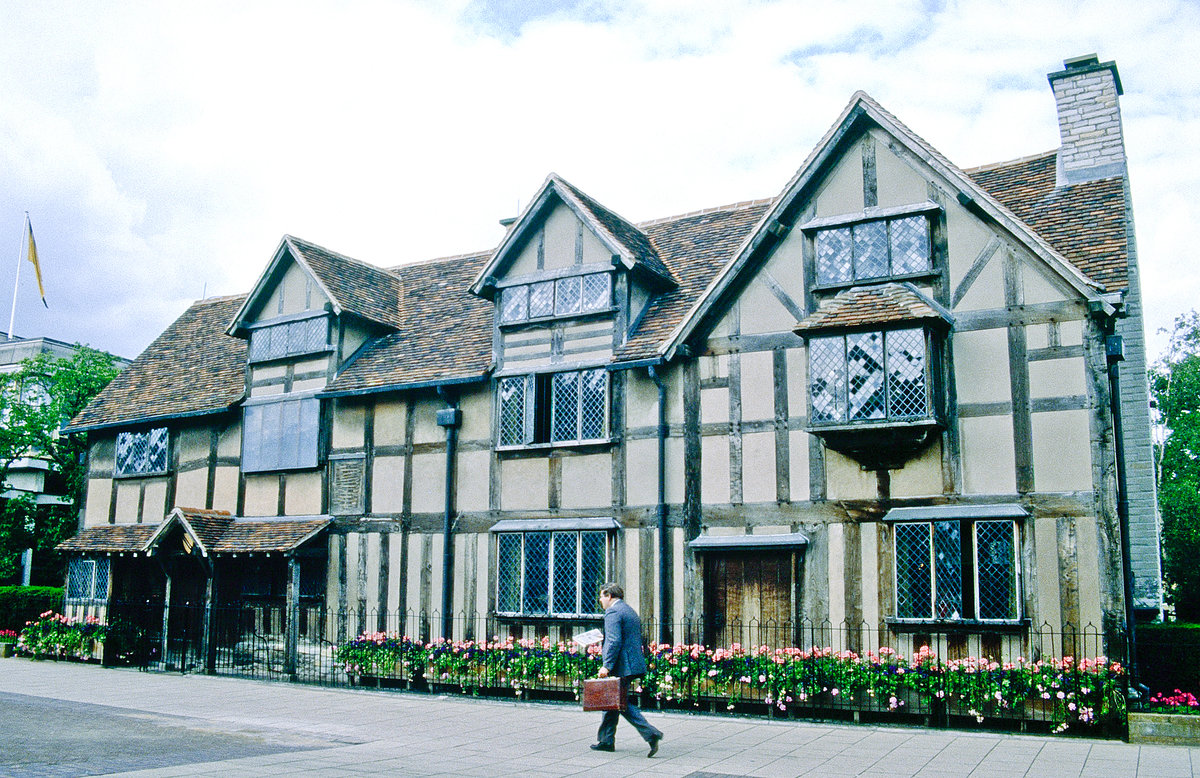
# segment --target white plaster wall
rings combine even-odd
[[[718,423],[725,423],[729,421],[729,389],[719,387],[701,389],[700,395],[701,403],[701,424]]]
[[[865,471],[859,463],[852,459],[830,449],[826,449],[825,455],[826,469],[827,495],[830,500],[845,499],[876,499],[878,494],[878,478],[874,472]]]
[[[1002,247],[994,252],[983,269],[974,280],[960,301],[954,308],[955,312],[1001,309],[1005,307],[1003,272],[1005,249]],[[952,270],[960,267],[963,276],[970,270],[975,258],[974,254],[965,257],[951,248],[951,257],[962,261],[958,264],[952,258]],[[957,294],[962,278],[952,281],[953,288]],[[952,235],[949,246],[955,247]]]
[[[657,454],[657,439],[650,439],[632,439],[627,441],[625,445],[626,471],[626,503],[631,506],[645,506],[657,504],[656,464]]]
[[[900,498],[938,495],[943,492],[943,484],[941,462],[941,442],[937,440],[917,457],[907,460],[902,468],[890,471],[891,494],[893,498]]]
[[[1035,594],[1038,611],[1035,622],[1039,626],[1047,622],[1052,632],[1061,632],[1062,627],[1059,561],[1057,534],[1057,519],[1053,517],[1037,517],[1032,521],[1033,526],[1036,566],[1037,588]],[[1029,531],[1028,524],[1025,531]]]
[[[1085,361],[1081,356],[1063,359],[1031,361],[1028,366],[1030,395],[1034,398],[1048,398],[1086,395]]]
[[[1015,473],[1015,458],[1011,415],[960,419],[960,430],[964,493],[971,494],[1012,494],[1016,492]]]
[[[239,469],[231,466],[217,467],[214,485],[214,497],[213,508],[219,510],[225,510],[231,513],[237,513],[237,500],[239,477]]]
[[[789,484],[791,501],[797,502],[809,499],[810,493],[809,454],[809,434],[801,430],[789,431]]]
[[[548,463],[546,459],[536,458],[534,459],[510,459],[501,461],[501,510],[546,510],[548,506]]]
[[[244,504],[244,516],[272,516],[277,515],[278,507],[278,476],[274,475],[261,476],[247,475],[246,480]]]
[[[318,471],[288,473],[286,477],[285,511],[286,515],[316,515],[322,513],[321,498],[323,473]]]
[[[1040,491],[1088,491],[1092,489],[1092,481],[1089,410],[1073,410],[1036,413],[1032,415],[1033,457],[1035,490]]]
[[[1007,331],[1002,328],[954,333],[953,339],[956,385],[959,403],[976,403],[1007,402],[1011,400]]]
[[[1101,592],[1099,574],[1099,565],[1086,563],[1091,560],[1100,560],[1099,528],[1095,518],[1090,516],[1076,518],[1077,537],[1078,573],[1080,620],[1082,627],[1090,625],[1098,629],[1103,627],[1103,617],[1101,605]]]
[[[873,130],[871,134],[875,141],[875,155],[878,207],[891,207],[909,205],[923,202],[929,199],[928,184],[923,172],[915,171],[907,161],[899,157],[888,147],[890,139],[885,133],[879,130]]]
[[[489,508],[490,460],[490,451],[460,451],[457,467],[457,508],[461,511],[485,511]]]
[[[741,355],[741,382],[742,416],[743,421],[774,419],[774,398],[773,353],[768,352],[748,352]]]
[[[728,504],[730,500],[730,477],[728,437],[724,435],[717,436],[703,436],[701,442],[701,501],[705,504]]]
[[[836,163],[834,168],[821,183],[815,199],[817,217],[824,217],[860,213],[864,208],[861,151],[856,144]]]
[[[829,617],[831,623],[836,630],[842,626],[846,618],[845,583],[845,538],[843,526],[839,523],[832,523],[827,525],[828,535],[828,571]]]
[[[776,498],[776,473],[774,432],[762,432],[760,433],[748,433],[743,435],[743,500],[747,503],[774,502]]]
[[[115,523],[127,523],[136,522],[138,518],[138,503],[140,495],[140,488],[137,483],[126,481],[117,481],[117,497],[115,513]]]
[[[374,470],[372,476],[372,510],[377,513],[398,513],[402,511],[403,505],[403,490],[404,458],[399,456],[381,457],[377,456],[374,461]]]
[[[335,400],[333,407],[331,441],[333,449],[362,448],[364,444],[365,407],[361,404]]]
[[[180,506],[202,508],[206,505],[208,473],[207,468],[182,471],[177,474],[176,485],[176,492],[175,503]]]
[[[444,454],[414,454],[412,458],[413,464],[413,478],[412,511],[416,513],[443,512],[445,507],[444,488],[446,470]]]
[[[142,513],[144,523],[157,523],[161,521],[173,506],[168,506],[166,502],[167,484],[165,479],[155,479],[146,482]]]
[[[612,456],[606,452],[600,454],[565,457],[561,459],[562,473],[562,483],[560,497],[562,507],[566,509],[591,508],[606,512],[612,509]],[[649,469],[649,473],[657,473],[656,469]],[[653,475],[649,480],[656,481]]]
[[[405,442],[404,436],[407,413],[407,406],[404,402],[396,401],[380,401],[375,405],[374,438],[376,446],[399,445]]]
[[[85,527],[107,523],[109,505],[110,505],[112,479],[106,478],[93,478],[88,480],[85,508]]]

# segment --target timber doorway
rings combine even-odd
[[[797,553],[792,549],[760,549],[750,550],[710,550],[705,555],[705,645],[712,647],[729,647],[736,643],[745,647],[766,645],[776,647],[793,645],[795,638],[797,602]]]

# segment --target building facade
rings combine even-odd
[[[1115,65],[1086,56],[1050,75],[1064,140],[1060,150],[967,171],[958,168],[868,96],[858,92],[778,196],[634,225],[552,173],[494,250],[387,269],[371,266],[286,235],[249,295],[197,301],[70,425],[90,438],[88,495],[81,532],[64,546],[91,569],[92,589],[74,604],[276,602],[293,642],[316,629],[333,638],[397,626],[394,614],[415,614],[425,634],[481,636],[472,615],[526,634],[558,633],[598,620],[597,586],[620,580],[658,638],[721,643],[799,639],[798,625],[827,625],[841,644],[915,646],[931,632],[950,632],[962,653],[1024,653],[1031,632],[1086,627],[1117,636],[1134,607],[1156,612],[1161,593],[1140,298]],[[211,644],[215,631],[195,623],[189,633]]]

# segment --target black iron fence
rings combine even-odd
[[[644,623],[650,670],[634,691],[644,706],[860,720],[898,720],[928,724],[1110,731],[1124,721],[1127,676],[1112,664],[1124,654],[1123,636],[1102,633],[1098,628],[940,625],[698,620],[671,623],[665,631],[649,618]],[[337,610],[316,605],[247,602],[221,606],[115,603],[108,609],[109,637],[104,649],[106,663],[135,665],[149,670],[194,672],[329,685],[353,685],[526,698],[576,700],[583,679],[594,675],[600,660],[572,638],[600,626],[600,619],[536,620],[477,614],[457,614],[445,620],[438,613]]]

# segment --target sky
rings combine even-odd
[[[249,291],[286,233],[383,267],[492,248],[504,235],[498,220],[516,215],[552,171],[634,222],[778,194],[858,89],[862,89],[962,168],[1042,153],[1059,145],[1054,102],[1046,77],[1068,58],[1092,53],[1118,64],[1151,357],[1161,353],[1174,317],[1200,306],[1196,234],[1200,227],[1200,1],[990,2],[746,0],[451,0],[383,2],[0,2],[0,310],[9,313],[28,211],[36,237],[48,305],[44,308],[26,262],[16,292],[16,336],[47,336],[134,357],[195,299]]]

